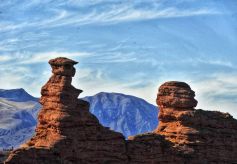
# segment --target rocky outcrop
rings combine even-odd
[[[196,110],[193,108],[197,106],[197,102],[194,98],[195,94],[187,84],[180,82],[166,82],[160,87],[157,99],[157,104],[159,105],[160,109],[159,117],[160,123],[158,127],[154,132],[164,136],[165,136],[166,140],[172,142],[176,148],[178,152],[182,153],[184,157],[193,163],[200,163],[201,160],[203,164],[204,163],[237,163],[237,121],[230,114],[212,111]]]
[[[196,107],[197,103],[198,102],[194,99],[195,95],[194,91],[191,90],[190,86],[185,83],[181,82],[167,82],[160,86],[159,91],[157,97],[157,103],[160,108],[159,118],[160,122],[160,124],[155,131],[155,133],[160,134],[165,136],[165,138],[173,143],[178,145],[182,144],[186,145],[188,137],[188,135],[193,135],[198,132],[198,130],[190,126],[185,126],[183,123],[186,118],[186,120],[188,119],[192,120],[193,117],[195,112],[194,107]]]
[[[131,163],[137,163],[141,162],[148,163],[190,163],[194,164],[217,163],[223,164],[226,163],[237,163],[237,120],[233,119],[228,113],[224,113],[212,111],[195,110],[197,102],[194,98],[195,94],[187,83],[172,81],[174,82],[167,82],[160,86],[157,98],[157,103],[160,109],[159,116],[159,126],[151,133],[130,137],[129,146],[129,154],[131,159]],[[147,154],[142,157],[139,154]],[[145,152],[143,148],[147,148]]]
[[[237,120],[233,119],[231,115],[225,113],[210,111],[196,110],[197,101],[194,99],[195,95],[188,84],[181,82],[167,82],[160,86],[157,98],[157,103],[160,109],[159,116],[159,125],[153,132],[132,136],[126,141],[120,133],[114,132],[100,125],[96,117],[89,112],[89,103],[76,98],[82,91],[75,88],[70,84],[75,73],[75,68],[72,66],[78,63],[66,58],[57,58],[49,61],[52,67],[53,74],[45,86],[42,87],[40,102],[43,106],[38,116],[38,123],[35,136],[20,148],[11,153],[5,163],[10,164],[20,163],[25,164],[49,164],[64,163],[62,164],[79,163],[142,163],[153,164],[162,163],[181,164],[188,163],[197,164],[218,163],[222,164],[233,163],[237,163]]]
[[[40,102],[43,106],[38,116],[38,124],[36,128],[36,135],[20,148],[12,152],[5,163],[14,163],[31,164],[35,163],[39,164],[78,163],[122,163],[127,160],[125,140],[122,134],[110,130],[100,125],[98,119],[89,112],[89,104],[85,101],[78,99],[77,98],[82,91],[73,87],[71,84],[72,78],[75,73],[75,68],[72,66],[78,63],[66,58],[57,58],[49,61],[52,68],[53,75],[46,84],[42,88],[41,92],[42,96]]]

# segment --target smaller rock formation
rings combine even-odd
[[[160,121],[160,125],[158,127],[154,132],[165,136],[165,138],[173,143],[178,145],[182,144],[185,145],[187,141],[187,135],[189,135],[197,133],[198,131],[194,128],[190,126],[186,126],[182,124],[182,121],[184,117],[188,118],[194,116],[194,107],[196,107],[197,103],[198,102],[194,99],[195,95],[195,92],[191,90],[190,86],[187,84],[183,82],[178,82],[170,81],[172,82],[167,82],[161,85],[157,96],[157,103],[160,108],[159,119]]]
[[[188,163],[197,164],[218,163],[222,164],[226,163],[237,163],[237,120],[233,119],[230,114],[213,111],[196,110],[197,101],[194,99],[195,94],[187,83],[172,81],[171,82],[167,82],[161,85],[157,97],[157,103],[160,109],[159,118],[159,124],[157,128],[154,132],[135,136],[129,138],[128,147],[128,153],[132,163],[172,163],[179,164]],[[144,157],[140,155],[144,153]]]
[[[182,154],[185,161],[193,163],[200,163],[201,160],[203,164],[204,163],[237,163],[237,156],[236,158],[237,151],[237,120],[233,119],[233,117],[227,113],[223,113],[214,111],[210,111],[196,110],[193,108],[197,106],[197,102],[194,98],[195,94],[188,85],[182,82],[166,82],[159,88],[159,92],[157,98],[157,104],[159,105],[160,109],[159,117],[160,123],[158,127],[155,131],[155,133],[165,136],[165,139],[173,143],[176,151]]]

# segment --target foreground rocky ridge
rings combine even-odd
[[[39,122],[36,129],[36,133],[34,137],[20,148],[11,153],[5,163],[38,163],[42,164],[47,163],[237,163],[237,128],[237,120],[233,119],[229,114],[199,110],[194,110],[198,102],[194,99],[195,94],[187,84],[182,82],[168,82],[163,84],[159,89],[157,101],[160,110],[159,117],[159,126],[152,132],[131,137],[127,142],[120,133],[114,132],[100,125],[96,117],[89,113],[89,104],[85,101],[76,98],[82,92],[71,85],[72,76],[76,73],[73,66],[76,62],[66,58],[57,58],[50,61],[53,71],[53,75],[41,91],[42,96],[40,101],[43,106],[38,116]]]

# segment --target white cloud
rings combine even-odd
[[[163,1],[152,1],[148,4],[152,7],[146,8],[138,8],[135,6],[142,2],[129,2],[118,3],[111,1],[109,3],[104,1],[100,1],[96,2],[92,1],[87,2],[85,1],[71,1],[67,2],[62,2],[58,4],[57,3],[51,6],[50,9],[41,12],[47,13],[41,15],[33,13],[31,19],[28,18],[23,21],[15,23],[15,22],[4,21],[0,22],[0,31],[7,31],[28,28],[49,28],[72,25],[73,26],[77,25],[98,24],[112,24],[124,22],[137,21],[155,19],[173,18],[182,17],[186,17],[202,15],[207,15],[220,14],[220,12],[215,9],[211,7],[207,8],[206,7],[202,7],[194,9],[181,9],[175,6],[166,6],[162,5]],[[32,3],[25,2],[27,7],[24,5],[20,5],[21,10],[27,10],[37,4],[38,6],[42,3],[41,5],[45,5],[45,3],[38,0]],[[66,7],[69,6],[78,7],[78,10],[68,10]],[[105,8],[101,8],[96,5],[104,3]],[[81,8],[85,8],[87,12],[81,12]],[[47,16],[47,18],[44,17]]]
[[[85,52],[72,52],[74,53],[66,52],[41,52],[43,53],[38,53],[31,55],[24,55],[24,60],[18,63],[24,64],[28,64],[37,63],[47,62],[51,59],[58,57],[77,58],[75,57],[84,57],[92,55],[92,54]]]
[[[224,74],[218,74],[211,76],[207,79],[201,80],[203,81],[192,81],[191,84],[192,89],[196,92],[196,98],[199,102],[197,108],[200,108],[206,110],[216,110],[224,112],[228,112],[236,118],[237,118],[237,110],[236,112],[237,104],[237,85],[236,83],[237,79],[237,75],[235,74],[228,73]]]
[[[95,71],[91,69],[78,69],[75,78],[73,78],[73,85],[77,88],[83,89],[83,93],[79,96],[81,97],[90,96],[98,93],[99,92],[111,92],[122,93],[142,98],[155,105],[157,86],[151,83],[148,85],[141,87],[135,87],[137,88],[132,87],[134,84],[134,82],[126,82],[122,83],[118,81],[112,79],[105,74],[107,73],[100,70]]]
[[[0,62],[5,62],[13,59],[12,58],[12,57],[8,55],[0,55]]]
[[[154,19],[165,18],[169,18],[184,17],[200,15],[213,14],[217,14],[217,12],[210,10],[205,9],[191,10],[180,10],[176,8],[171,7],[166,9],[160,10],[134,10],[134,9],[126,12],[122,14],[112,18],[111,20],[118,21],[124,21],[143,20]]]
[[[17,53],[10,55],[1,55],[0,58],[0,62],[4,62],[1,68],[0,66],[0,84],[1,88],[6,89],[23,88],[27,90],[31,94],[35,96],[40,96],[40,89],[50,76],[51,72],[50,68],[48,67],[41,67],[40,70],[31,66],[30,68],[28,64],[43,63],[47,63],[49,59],[51,59],[57,57],[66,57],[71,58],[77,60],[77,57],[82,57],[90,55],[90,54],[82,52],[82,53],[78,52],[73,53],[63,52],[46,52],[44,53],[39,53],[32,55],[33,54],[21,53]],[[5,63],[5,62],[11,60],[11,62],[7,63]]]
[[[186,17],[202,15],[208,15],[221,14],[213,9],[202,8],[200,9],[181,9],[183,10],[173,7],[164,8],[142,9],[138,9],[134,8],[134,6],[130,4],[125,4],[127,5],[113,5],[102,11],[99,11],[95,9],[88,13],[77,13],[69,12],[69,10],[66,17],[66,15],[60,19],[54,19],[50,21],[41,24],[46,26],[46,28],[50,27],[54,27],[70,25],[76,25],[99,24],[112,24],[124,22],[137,21],[147,20],[154,19],[175,18],[182,17]],[[61,18],[60,15],[59,18]]]
[[[8,89],[18,88],[22,88],[27,85],[28,81],[26,81],[26,75],[31,75],[32,73],[29,68],[23,67],[11,67],[5,66],[0,68],[0,75],[1,73],[0,80],[0,84],[1,88]]]
[[[114,52],[107,52],[107,49],[106,52],[101,52],[101,55],[99,52],[95,55],[93,56],[93,60],[90,61],[90,63],[101,63],[105,64],[110,63],[120,63],[135,62],[137,60],[136,55],[132,52],[128,53]]]
[[[230,60],[212,59],[211,60],[205,59],[191,59],[193,63],[197,63],[198,64],[202,63],[211,65],[226,66],[224,67],[236,68],[236,67]]]

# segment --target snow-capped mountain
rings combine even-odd
[[[40,105],[37,98],[33,97],[26,92],[25,90],[21,89],[16,89],[12,90],[0,90],[0,149],[2,148],[17,147],[28,139],[33,135],[35,127],[37,122],[36,121],[37,114],[41,106]]]
[[[109,127],[113,130],[123,133],[125,137],[145,132],[151,131],[157,126],[158,122],[157,118],[158,112],[156,107],[148,103],[144,100],[136,97],[117,93],[103,93],[104,92],[96,94],[97,95],[82,98],[90,103],[90,111],[98,118],[102,125]],[[35,127],[37,123],[37,115],[39,110],[42,106],[38,103],[38,99],[30,95],[23,89],[14,89],[12,90],[0,90],[0,150],[3,148],[17,147],[21,144],[30,138],[34,133]]]
[[[158,112],[157,107],[149,103],[142,99],[132,96],[122,94],[118,93],[106,93],[102,92],[93,96],[85,97],[84,100],[90,102],[90,110],[99,120],[101,124],[113,130],[123,133],[125,137],[154,130],[157,126],[158,122]]]

